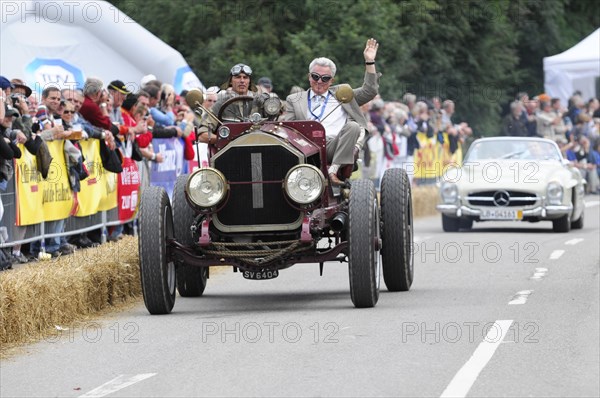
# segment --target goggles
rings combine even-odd
[[[319,80],[319,79],[324,83],[326,83],[330,81],[333,77],[334,76],[326,75],[321,75],[317,73],[313,72],[311,72],[310,75],[313,80],[313,81],[318,82]]]
[[[252,70],[248,65],[242,64],[237,64],[231,68],[230,72],[231,76],[236,76],[242,73],[247,74],[245,75],[251,76],[252,74]]]

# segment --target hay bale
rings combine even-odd
[[[33,263],[16,270],[0,273],[0,346],[21,343],[38,339],[57,325],[70,324],[86,316],[137,298],[141,295],[141,289],[137,250],[137,238],[127,237],[119,242],[102,245],[96,248],[77,250],[74,254],[47,261]]]
[[[432,185],[426,186],[417,186],[412,188],[413,217],[421,217],[439,214],[435,207],[438,202],[438,197],[439,195],[437,186]]]

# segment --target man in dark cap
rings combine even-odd
[[[257,85],[263,93],[271,93],[273,88],[273,85],[271,79],[267,77],[262,77],[257,81]]]
[[[6,95],[10,95],[11,91],[14,87],[14,86],[6,77],[2,76],[0,76],[0,90],[4,91]]]
[[[113,108],[109,116],[112,122],[123,126],[123,118],[121,112],[121,107],[126,96],[130,94],[130,92],[122,81],[118,80],[113,80],[108,86],[108,92],[112,95],[113,101]]]

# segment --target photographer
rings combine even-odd
[[[27,140],[30,140],[32,136],[32,118],[30,114],[31,108],[28,98],[32,95],[32,91],[29,87],[25,85],[23,81],[19,79],[12,79],[11,82],[13,86],[11,97],[14,106],[20,114],[13,122],[13,128],[23,131]],[[31,151],[29,147],[27,149]],[[32,152],[32,154],[36,154]]]

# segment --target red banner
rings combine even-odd
[[[118,184],[118,200],[119,206],[118,210],[119,220],[124,221],[130,220],[135,214],[137,210],[139,201],[140,175],[136,162],[129,158],[123,157],[123,173],[117,174]]]

